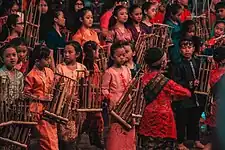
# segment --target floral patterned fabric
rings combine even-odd
[[[139,134],[147,137],[158,138],[169,138],[176,139],[176,126],[174,118],[174,115],[172,110],[171,105],[172,96],[179,97],[186,96],[190,98],[191,94],[189,90],[184,88],[178,84],[171,80],[169,80],[158,95],[154,101],[146,106],[144,112],[140,125],[139,130]],[[149,82],[151,80],[160,72],[154,71],[154,72],[148,73],[145,74],[142,79],[143,85],[146,86]]]

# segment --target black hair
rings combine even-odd
[[[10,44],[11,43],[8,43],[6,44],[1,47],[0,48],[0,66],[1,68],[4,64],[4,60],[3,56],[6,49],[10,48],[14,48],[16,51],[16,47],[15,46]]]
[[[108,28],[111,29],[114,27],[117,22],[116,18],[114,17],[117,17],[120,10],[125,9],[127,10],[127,8],[122,5],[118,6],[116,6],[113,12],[113,15],[111,17],[109,21],[109,25]]]
[[[18,37],[13,39],[10,41],[10,45],[11,44],[17,47],[21,45],[27,46],[27,44],[24,38],[20,37]]]
[[[215,5],[215,10],[218,11],[218,9],[224,8],[225,10],[225,2],[223,1],[219,2]]]
[[[32,69],[35,64],[36,60],[39,60],[48,58],[50,55],[50,49],[45,46],[41,45],[36,45],[31,54],[31,57],[29,57],[29,67],[28,71],[32,70]]]
[[[155,48],[150,48],[145,51],[144,60],[148,67],[149,68],[159,70],[161,68],[161,64],[160,64],[156,66],[151,65],[156,62],[162,58],[165,52],[161,49],[159,48],[153,47]]]
[[[127,23],[128,25],[133,23],[133,22],[130,16],[131,16],[131,15],[134,11],[135,10],[139,8],[141,9],[142,8],[138,5],[134,4],[135,5],[131,5],[131,7],[129,9],[129,15]]]
[[[56,24],[55,23],[55,20],[54,19],[59,17],[61,11],[64,15],[64,13],[62,9],[57,9],[53,11],[52,14],[52,25]]]
[[[84,0],[72,0],[70,3],[69,11],[71,12],[75,12],[74,7],[77,2],[77,1],[81,1],[83,4],[84,7],[85,5],[85,4]]]
[[[194,26],[196,30],[195,22],[192,20],[187,20],[183,22],[181,26],[181,35],[183,36],[187,35],[186,34],[189,30],[191,26]]]
[[[77,56],[79,53],[79,57],[77,58],[76,59],[77,62],[82,63],[83,54],[82,53],[82,48],[80,44],[78,43],[80,42],[74,41],[68,41],[65,45],[65,46],[70,45],[74,47],[76,54]]]
[[[142,10],[143,16],[146,16],[145,11],[148,11],[152,6],[156,4],[157,3],[149,2],[145,2],[142,6]]]
[[[84,43],[83,47],[83,51],[85,55],[83,63],[90,72],[91,73],[93,73],[94,69],[94,56],[93,51],[96,51],[98,47],[97,43],[93,41],[88,41]]]
[[[125,46],[130,46],[133,53],[136,52],[135,49],[135,43],[133,42],[124,41],[123,43],[122,41],[122,45]],[[137,59],[136,55],[134,56],[133,57],[133,62],[135,62],[136,64]]]
[[[219,47],[214,50],[213,57],[216,62],[219,63],[225,59],[225,47],[223,46],[221,47]]]
[[[82,8],[82,9],[78,11],[78,14],[79,18],[78,16],[79,19],[77,23],[79,24],[79,29],[82,25],[82,23],[80,19],[82,19],[83,20],[85,15],[88,11],[92,12],[91,8],[87,7],[86,7]]]
[[[225,24],[225,21],[223,20],[217,20],[214,25],[214,27],[218,24],[223,23],[221,24]]]
[[[172,15],[176,15],[179,11],[181,9],[182,9],[181,5],[177,4],[168,4],[166,8],[166,11],[164,19],[164,23],[170,18],[171,18]]]
[[[10,34],[11,30],[12,32],[13,26],[16,26],[19,16],[20,15],[14,14],[10,14],[12,15],[9,15],[7,19],[6,24],[5,23],[2,27],[2,32],[0,34],[0,41],[5,41]]]
[[[114,55],[117,49],[122,48],[123,48],[123,42],[119,41],[114,43],[113,43],[110,48],[110,55],[108,63],[108,67],[109,67],[113,66],[114,62],[112,59],[113,56],[114,58]]]
[[[192,42],[194,46],[194,42],[192,37],[188,37],[184,36],[186,37],[181,38],[179,42],[179,46],[181,46],[182,42],[187,41]]]

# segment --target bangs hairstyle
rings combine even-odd
[[[74,41],[70,41],[66,43],[65,46],[70,45],[74,47],[76,54],[77,55],[79,55],[76,59],[77,62],[82,63],[82,59],[83,57],[82,52],[82,48],[80,44],[78,43],[80,42]]]
[[[42,45],[39,45],[35,46],[35,47],[31,54],[31,57],[29,57],[29,71],[32,69],[37,59],[38,60],[45,59],[49,57],[50,55],[50,49],[47,47]]]
[[[218,9],[222,9],[223,7],[225,10],[225,2],[223,1],[219,2],[215,5],[215,10],[218,11]]]
[[[225,25],[225,21],[223,20],[217,20],[214,26],[214,29],[216,25],[221,23]]]

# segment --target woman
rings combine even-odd
[[[100,45],[100,41],[99,41],[97,33],[92,29],[93,21],[93,15],[90,9],[88,8],[83,8],[80,12],[80,21],[82,24],[78,31],[77,31],[75,35],[73,35],[72,40],[79,42],[83,47],[83,44],[88,41],[93,41],[97,43],[99,45]]]
[[[71,2],[70,9],[68,13],[66,13],[66,25],[67,29],[69,29],[72,33],[76,33],[79,28],[81,25],[80,21],[79,23],[77,22],[79,19],[79,12],[83,7],[84,9],[85,4],[84,6],[84,1],[82,0],[74,0],[72,1]]]
[[[47,34],[46,43],[49,48],[54,50],[54,59],[56,63],[56,61],[58,48],[64,48],[65,46],[66,39],[65,35],[59,30],[62,29],[65,25],[65,20],[63,12],[60,10],[56,10],[53,14],[53,24],[52,28]]]

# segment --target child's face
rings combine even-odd
[[[87,11],[84,16],[83,21],[82,19],[84,26],[85,26],[89,28],[91,28],[93,24],[93,15],[91,11]]]
[[[12,68],[15,67],[16,63],[17,65],[18,58],[17,53],[15,48],[9,47],[11,48],[8,48],[4,51],[3,56],[4,65],[8,68]]]
[[[113,59],[115,64],[119,66],[123,65],[125,63],[126,59],[125,57],[126,53],[124,48],[118,48],[117,50],[116,48],[114,55],[112,56],[112,60]]]
[[[188,41],[182,41],[180,48],[181,53],[184,57],[188,59],[192,58],[192,57],[194,50],[194,46],[192,42]]]
[[[27,47],[24,45],[20,45],[20,47],[19,45],[17,49],[18,61],[20,62],[26,60],[27,55],[28,51]]]
[[[124,47],[126,55],[125,53],[126,62],[127,61],[133,60],[133,56],[134,56],[133,52],[131,48],[131,46],[127,45],[125,46]]]
[[[220,19],[225,19],[225,8],[221,8],[216,11],[218,11],[218,15]]]
[[[131,16],[132,20],[133,20],[138,23],[140,23],[142,20],[142,12],[141,8],[136,8],[131,14]]]
[[[51,59],[50,56],[46,58],[42,58],[39,62],[39,66],[42,68],[51,66],[50,65]]]
[[[188,33],[187,31],[186,36],[191,37],[195,35],[195,27],[196,26],[192,25],[190,27],[189,25]]]
[[[118,21],[122,23],[123,23],[127,22],[128,18],[128,14],[127,9],[124,8],[120,10],[119,11],[116,18],[117,20]]]
[[[64,60],[66,64],[70,64],[71,63],[75,60],[76,60],[76,53],[75,48],[71,45],[66,45],[65,49],[64,50]]]
[[[45,0],[41,0],[40,3],[40,9],[42,14],[46,14],[48,11],[48,6]]]
[[[79,0],[77,0],[74,6],[74,10],[77,12],[83,8],[84,6],[83,2]]]
[[[99,51],[100,47],[97,48],[97,49],[93,51],[94,58],[97,59],[99,58]]]
[[[21,34],[23,32],[24,26],[24,22],[22,18],[20,17],[18,17],[17,22],[14,28],[15,31],[19,34]]]
[[[182,13],[184,11],[181,9],[179,9],[177,13],[174,15],[172,13],[171,18],[171,19],[175,21],[179,21]]]
[[[225,30],[225,24],[223,23],[219,23],[215,26],[214,31],[215,38],[216,37],[218,37],[224,34]]]
[[[149,11],[145,12],[149,18],[153,19],[156,15],[157,11],[158,5],[153,5],[147,10]]]

